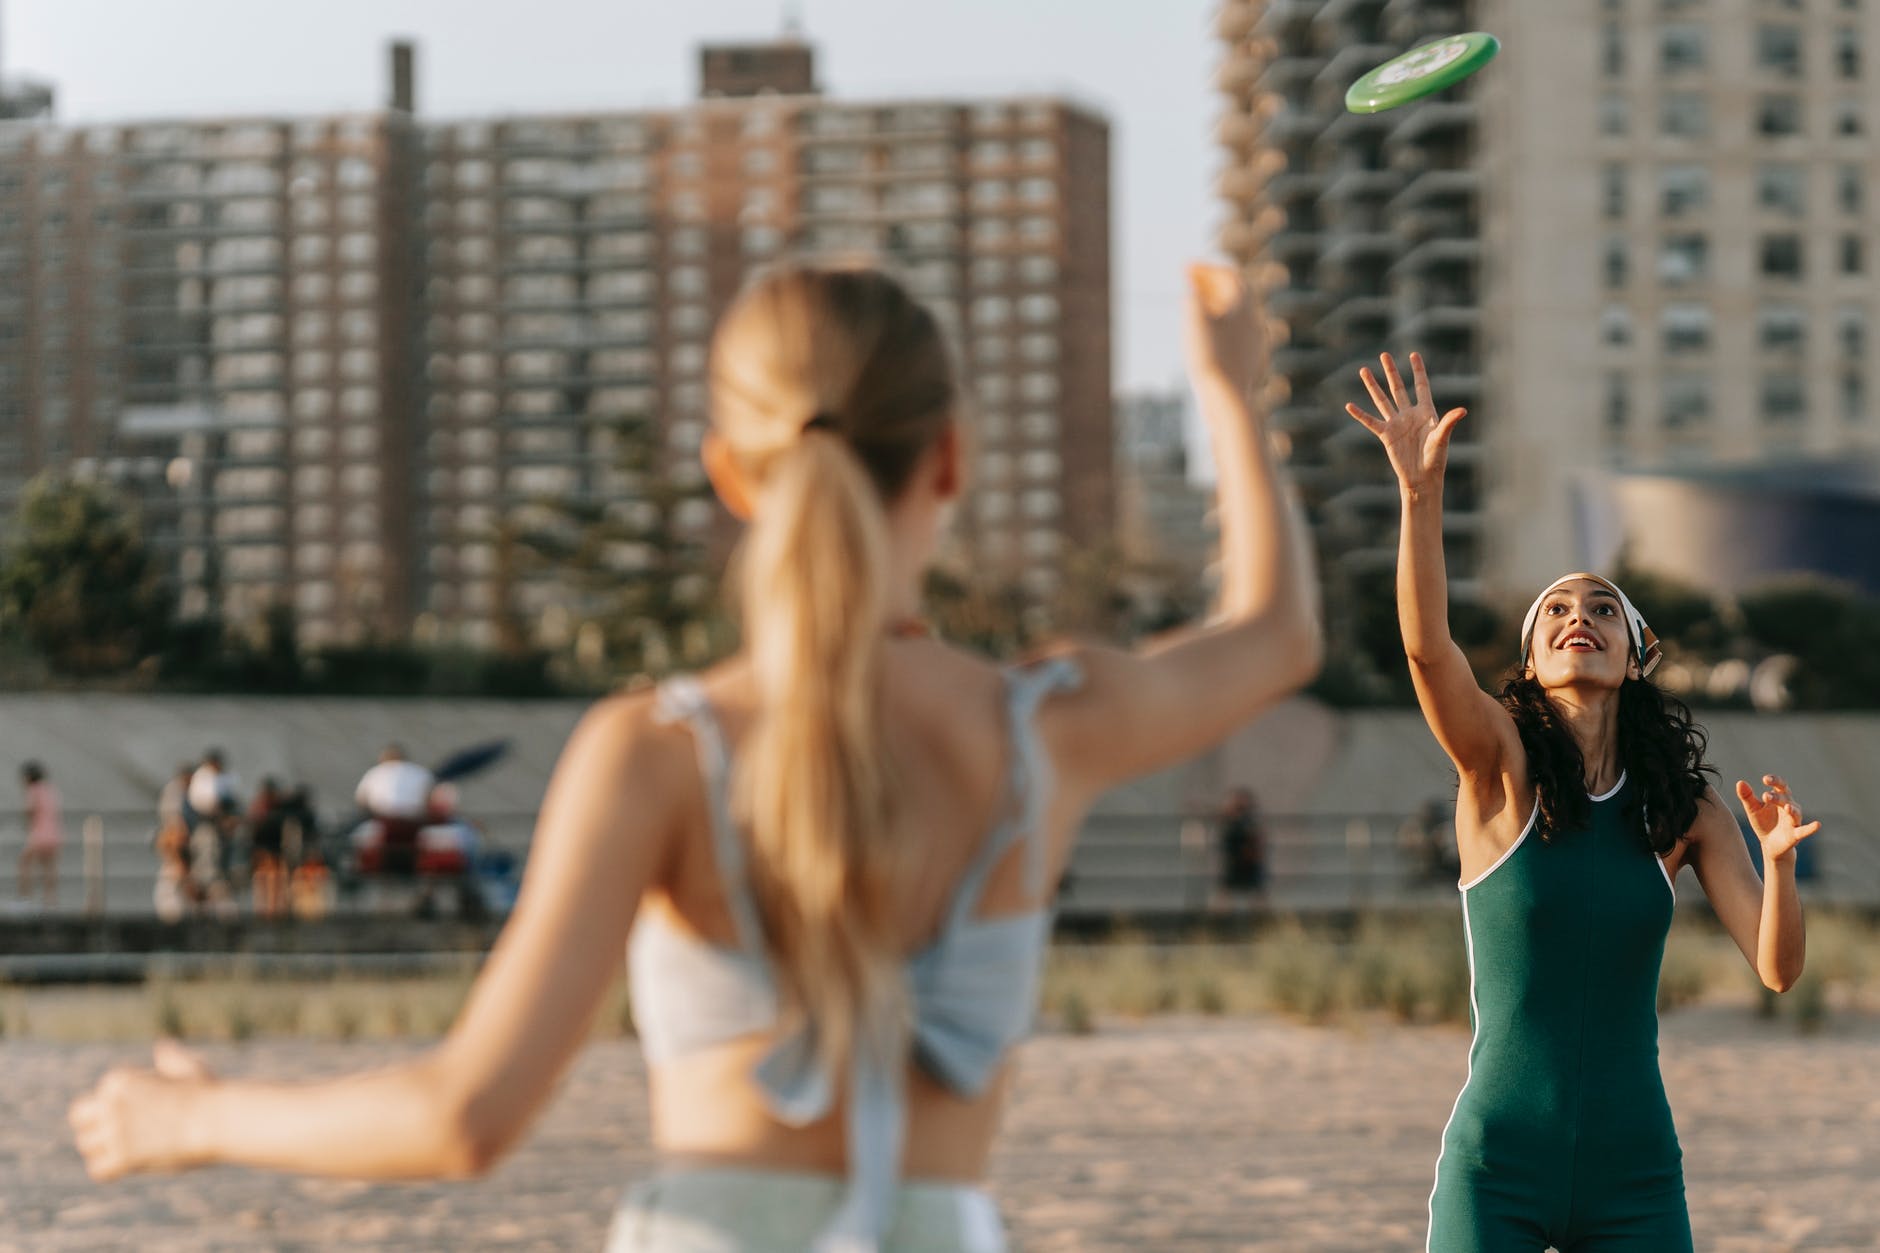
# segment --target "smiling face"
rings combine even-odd
[[[1627,677],[1637,677],[1638,668],[1620,600],[1611,590],[1592,580],[1574,579],[1549,591],[1543,600],[1534,627],[1528,668],[1544,689],[1589,686],[1616,690]]]

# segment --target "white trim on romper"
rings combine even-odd
[[[1497,859],[1493,864],[1469,881],[1458,883],[1459,890],[1465,892],[1482,882],[1512,856],[1536,827],[1539,813],[1539,802],[1538,797],[1528,821],[1517,838]]]
[[[1465,929],[1465,948],[1470,979],[1471,1041],[1467,1062],[1467,1074],[1443,1129],[1432,1189],[1426,1204],[1429,1220],[1426,1230],[1425,1253],[1430,1253],[1434,1229],[1434,1199],[1440,1187],[1440,1168],[1446,1148],[1447,1135],[1473,1076],[1473,1053],[1481,1031],[1481,1021],[1476,993],[1476,979],[1472,927],[1469,911],[1467,891],[1463,890],[1461,897]],[[1485,875],[1477,878],[1474,882],[1480,882]],[[1527,833],[1525,829],[1521,839],[1525,839]],[[1530,819],[1529,830],[1534,825]]]

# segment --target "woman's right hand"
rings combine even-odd
[[[1265,345],[1260,318],[1241,275],[1232,267],[1216,264],[1196,263],[1188,266],[1185,339],[1191,377],[1197,385],[1210,381],[1224,384],[1235,395],[1250,402],[1265,365]]]
[[[1467,410],[1457,407],[1438,417],[1431,395],[1427,374],[1420,353],[1410,354],[1416,394],[1410,396],[1390,354],[1386,353],[1379,358],[1388,383],[1388,395],[1368,366],[1360,371],[1360,378],[1378,410],[1375,415],[1354,404],[1347,404],[1347,412],[1380,439],[1401,485],[1409,490],[1425,490],[1442,484],[1451,434]]]

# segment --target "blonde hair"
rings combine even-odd
[[[902,993],[889,893],[900,853],[890,839],[890,777],[879,725],[879,681],[887,619],[889,541],[885,507],[903,491],[920,459],[953,420],[958,390],[947,349],[933,317],[888,276],[872,269],[796,266],[773,269],[754,280],[725,315],[714,341],[711,366],[712,424],[762,498],[744,548],[742,595],[745,637],[758,691],[758,713],[739,760],[734,804],[754,847],[752,876],[769,946],[792,1005],[812,1023],[819,1053],[833,1064],[858,1047],[885,1047],[902,1017]]]

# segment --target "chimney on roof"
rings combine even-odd
[[[390,49],[391,86],[389,106],[392,110],[408,114],[416,114],[415,54],[415,44],[409,40],[401,39],[391,42]]]

